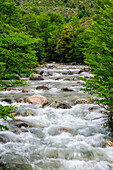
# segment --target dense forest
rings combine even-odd
[[[35,70],[34,68],[40,64],[56,62],[61,63],[75,63],[86,64],[91,67],[91,71],[95,76],[90,79],[84,79],[86,88],[85,90],[92,94],[97,94],[101,99],[96,99],[97,103],[105,107],[108,112],[108,126],[113,130],[113,69],[113,4],[112,0],[50,0],[52,1],[44,0],[1,0],[0,3],[0,90],[4,90],[8,87],[19,85],[24,83],[21,77],[27,77],[31,75]],[[15,108],[11,107],[4,107],[0,104],[0,117],[6,121],[8,116],[12,118],[14,117],[8,113]],[[1,124],[1,128],[8,128],[3,126]]]

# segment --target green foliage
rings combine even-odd
[[[3,120],[8,122],[8,118],[7,120],[8,117],[12,119],[13,119],[15,118],[11,115],[13,114],[8,114],[11,113],[14,109],[14,107],[12,106],[4,106],[0,105],[0,119],[4,119]],[[0,124],[0,130],[4,130],[2,129],[8,130],[8,127],[4,125]]]
[[[85,62],[90,66],[92,71],[90,72],[95,75],[89,79],[84,79],[86,83],[83,85],[86,87],[85,91],[87,91],[91,94],[97,94],[99,98],[98,97],[95,101],[99,104],[106,107],[106,108],[109,112],[108,113],[108,122],[109,126],[113,131],[113,28],[113,14],[112,16],[113,8],[113,3],[111,0],[107,0],[101,1],[103,0],[97,0],[97,8],[96,13],[94,16],[94,21],[88,31],[89,31],[90,38],[91,38],[86,49],[85,55],[86,57]]]
[[[71,62],[75,61],[78,62],[76,52],[77,48],[76,50],[75,46],[77,34],[77,29],[74,27],[65,26],[61,33],[61,37],[59,39],[57,43],[57,45],[56,50],[57,48],[57,53],[59,54],[60,62]]]
[[[30,68],[32,68],[37,65],[38,55],[36,57],[36,53],[35,49],[38,48],[39,43],[39,39],[32,38],[29,34],[28,36],[25,32],[23,32],[25,29],[23,22],[24,21],[21,21],[22,16],[19,12],[19,8],[10,0],[1,0],[0,3],[0,14],[1,18],[0,23],[0,90],[2,90],[8,87],[11,87],[23,84],[25,80],[21,80],[19,76],[26,76],[30,75],[32,71],[31,70]],[[14,107],[10,106],[11,107],[0,105],[0,118],[5,120],[6,122],[8,117],[13,119],[13,115],[8,114],[13,111]],[[5,125],[0,125],[0,129],[8,129]]]
[[[13,32],[8,35],[6,34],[0,34],[0,62],[4,62],[6,70],[4,72],[9,74],[14,73],[19,74],[17,75],[22,75],[24,72],[24,74],[28,72],[26,69],[29,68],[33,68],[31,67],[36,66],[36,56],[35,58],[36,51],[34,50],[35,46],[35,43],[37,43],[37,40],[33,38],[32,38],[28,35],[23,34],[25,33],[16,33]]]

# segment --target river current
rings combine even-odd
[[[105,145],[106,141],[113,141],[112,137],[110,137],[109,132],[104,126],[104,123],[106,120],[103,113],[104,109],[93,103],[89,103],[77,104],[76,101],[78,99],[85,99],[89,100],[91,96],[84,92],[79,89],[82,88],[81,81],[76,79],[79,75],[80,76],[86,73],[77,74],[81,70],[87,66],[72,65],[68,65],[54,64],[53,69],[51,64],[49,64],[48,67],[44,67],[36,68],[44,71],[48,71],[52,74],[43,76],[44,80],[39,81],[27,80],[25,87],[17,87],[17,90],[5,91],[0,92],[0,104],[4,105],[11,105],[2,99],[21,99],[21,102],[12,102],[12,105],[17,106],[16,114],[15,119],[19,121],[15,122],[9,119],[9,123],[4,122],[1,119],[0,122],[9,127],[9,131],[0,131],[0,170],[113,170],[113,147]],[[48,103],[45,107],[40,106],[42,105],[25,103],[24,99],[32,95],[41,95],[47,98]],[[63,103],[68,103],[73,106],[70,108],[61,108],[51,107],[51,103],[56,102]],[[48,86],[49,90],[36,90],[36,87],[40,85]],[[74,91],[66,91],[60,90],[65,87],[71,88]],[[24,122],[22,126],[17,126],[16,122],[20,121]],[[22,89],[28,90],[28,92],[22,93]]]

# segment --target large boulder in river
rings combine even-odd
[[[30,97],[26,98],[25,102],[32,104],[40,104],[44,106],[44,105],[48,104],[48,103],[47,99],[43,96],[39,95],[35,95],[31,96],[28,96]]]

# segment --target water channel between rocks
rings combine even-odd
[[[77,104],[76,101],[78,99],[85,99],[89,100],[90,96],[79,89],[82,88],[81,81],[76,78],[85,74],[84,72],[78,72],[82,69],[87,67],[86,66],[70,65],[61,65],[55,64],[54,68],[50,65],[39,69],[52,74],[43,76],[44,80],[39,81],[27,80],[25,87],[17,87],[17,90],[5,91],[0,92],[0,104],[4,105],[11,105],[3,99],[10,99],[14,101],[12,105],[19,107],[16,111],[15,117],[16,121],[9,120],[9,123],[3,122],[0,119],[0,123],[3,123],[9,127],[9,131],[0,131],[0,170],[113,170],[113,147],[107,146],[103,146],[106,141],[112,140],[108,132],[103,125],[105,118],[103,118],[103,109],[97,105],[89,103]],[[48,101],[48,105],[42,107],[41,105],[25,103],[24,99],[32,95],[41,95],[46,97]],[[60,108],[51,107],[51,103],[55,102],[55,101],[63,104],[66,103],[73,107],[68,108],[58,107]],[[36,87],[42,85],[47,86],[50,90],[36,90]],[[70,88],[74,91],[62,91],[61,89],[66,87]],[[22,93],[22,89],[28,90],[28,92]],[[16,104],[15,99],[21,99]],[[96,118],[101,117],[98,119]]]

